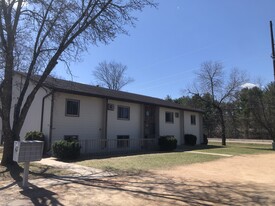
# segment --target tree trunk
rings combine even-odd
[[[222,145],[224,145],[225,147],[226,143],[226,137],[225,122],[223,112],[221,108],[218,109],[219,112],[221,125],[222,131]]]
[[[18,138],[15,138],[15,136],[11,130],[7,128],[4,128],[3,132],[4,138],[4,145],[3,154],[1,162],[2,167],[3,166],[7,166],[12,164],[16,162],[13,162],[13,149],[14,141]]]

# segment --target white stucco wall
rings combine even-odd
[[[184,133],[187,134],[192,134],[196,136],[197,138],[197,144],[200,144],[202,140],[201,141],[202,135],[200,130],[201,126],[201,120],[200,122],[201,115],[199,113],[186,111],[184,113]],[[191,122],[191,115],[195,115],[196,117],[196,125],[192,125]]]
[[[37,93],[34,99],[27,115],[21,131],[20,134],[21,139],[24,139],[26,133],[30,131],[40,131],[41,120],[42,104],[43,97],[47,95],[50,91],[44,88],[41,88]],[[13,91],[12,104],[11,121],[12,124],[13,120],[13,114],[14,106],[16,103],[19,95],[21,91],[22,84],[24,83],[24,79],[25,78],[20,75],[15,75],[13,78]],[[33,82],[30,82],[29,87],[26,93],[27,96],[30,92],[34,87],[34,86]]]
[[[114,111],[112,111],[108,110],[107,132],[107,138],[110,139],[117,139],[117,135],[129,135],[130,140],[131,139],[136,139],[141,138],[141,105],[139,104],[127,102],[111,100],[109,100],[109,103],[114,104]],[[129,107],[130,109],[130,119],[128,120],[121,120],[117,118],[118,106],[122,106]]]
[[[61,93],[55,93],[54,96],[53,118],[52,141],[53,142],[64,138],[64,135],[78,135],[79,140],[96,139],[101,138],[103,127],[102,129],[103,103],[103,99],[101,98],[83,96],[71,94]],[[80,109],[78,117],[67,116],[65,115],[66,111],[65,112],[66,106],[66,99],[72,99],[80,101]]]
[[[168,108],[160,107],[159,116],[160,134],[160,136],[171,135],[173,135],[177,140],[177,144],[180,145],[181,141],[180,134],[180,110],[177,110]],[[165,113],[167,112],[173,112],[174,116],[174,122],[172,123],[166,122],[165,119]],[[178,113],[179,115],[178,117],[175,117],[175,113]]]

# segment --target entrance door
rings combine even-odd
[[[155,116],[156,110],[155,106],[151,105],[145,105],[144,110],[144,138],[147,139],[151,139],[155,138]]]

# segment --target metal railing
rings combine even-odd
[[[81,146],[81,153],[83,154],[96,153],[100,154],[109,153],[122,153],[140,151],[146,151],[155,150],[157,147],[157,140],[155,139],[132,139],[130,138],[128,139],[80,139],[79,142]]]

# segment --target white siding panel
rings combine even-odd
[[[132,139],[136,139],[141,138],[141,105],[139,104],[127,102],[111,100],[109,100],[109,103],[114,104],[115,107],[114,111],[112,111],[108,110],[107,134],[107,139],[116,139],[118,134],[119,135],[129,135],[131,140]],[[130,108],[130,120],[119,120],[117,117],[118,106],[125,106]]]
[[[192,134],[196,136],[197,138],[197,144],[200,144],[201,142],[200,125],[201,123],[200,118],[200,114],[198,113],[185,111],[184,114],[184,128],[185,134]],[[192,125],[191,122],[191,115],[195,115],[196,117],[196,125]]]
[[[180,134],[181,128],[180,130],[180,110],[177,110],[168,108],[160,107],[159,118],[160,132],[160,136],[171,135],[173,135],[177,140],[177,144],[180,145],[181,141]],[[167,123],[165,120],[165,113],[167,112],[173,112],[174,116],[174,122],[172,123]],[[179,115],[176,119],[175,114],[176,113],[178,113]]]
[[[50,91],[45,89],[46,88],[40,88],[37,93],[34,99],[27,115],[21,131],[20,134],[21,139],[23,139],[24,138],[26,133],[30,131],[40,131],[41,121],[42,103],[43,97],[47,95]],[[23,78],[19,75],[15,75],[13,81],[13,95],[12,106],[11,119],[11,123],[14,119],[12,118],[14,106],[17,100],[21,90],[22,84],[24,82],[24,78]],[[26,95],[28,95],[34,87],[34,85],[31,81],[30,84],[26,93]]]
[[[53,142],[64,138],[64,135],[78,135],[80,140],[91,139],[97,139],[101,138],[102,130],[103,99],[94,97],[89,97],[78,95],[69,94],[63,93],[55,93],[54,100],[53,119],[53,123],[52,138]],[[66,99],[74,99],[80,101],[80,109],[79,116],[77,117],[66,116],[65,113],[66,103]]]

